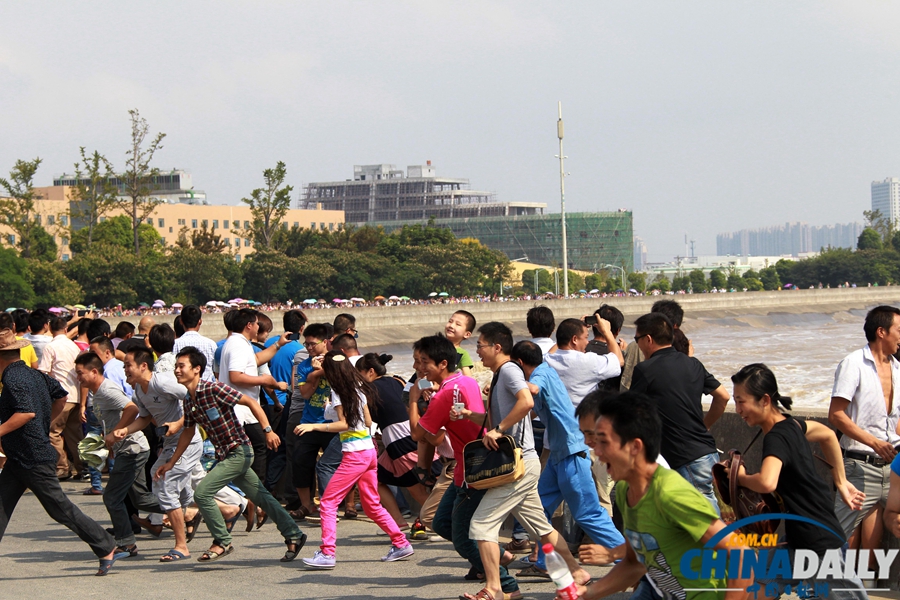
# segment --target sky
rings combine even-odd
[[[262,171],[284,160],[296,200],[306,182],[349,179],[355,164],[435,165],[439,176],[470,179],[472,189],[493,191],[500,201],[545,202],[550,213],[560,209],[557,102],[563,102],[566,212],[632,210],[635,234],[646,240],[650,261],[666,261],[683,252],[685,235],[696,241],[696,254],[714,254],[716,233],[801,221],[814,225],[862,221],[862,211],[870,209],[870,182],[900,175],[896,144],[900,136],[900,35],[900,3],[880,1],[606,1],[302,2],[187,1],[62,3],[39,1],[4,3],[0,20],[0,172],[6,173],[18,159],[43,158],[35,184],[51,185],[53,176],[72,171],[80,146],[99,151],[122,169],[129,140],[128,109],[138,108],[153,132],[167,133],[154,165],[187,170],[212,204],[235,204],[263,184]]]

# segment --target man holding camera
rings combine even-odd
[[[619,376],[624,362],[622,352],[611,330],[610,322],[595,314],[578,319],[565,319],[559,325],[556,333],[558,350],[545,356],[546,362],[555,369],[566,388],[573,405],[577,406],[587,394],[597,389],[600,382]],[[585,352],[589,339],[589,326],[585,323],[590,323],[600,332],[609,349],[608,353],[603,355]]]

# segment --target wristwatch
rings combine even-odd
[[[495,427],[494,430],[495,431],[499,433],[502,433],[501,427],[499,425]]]
[[[272,427],[270,426],[268,426],[263,429],[264,433],[269,433],[273,431]]]

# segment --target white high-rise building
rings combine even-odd
[[[876,181],[871,183],[871,206],[873,211],[877,210],[895,226],[900,225],[900,178],[888,178],[883,181]]]

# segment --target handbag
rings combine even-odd
[[[498,449],[494,450],[486,447],[482,441],[486,427],[490,409],[490,397],[481,430],[479,438],[466,444],[463,451],[464,463],[465,482],[469,487],[480,490],[493,488],[517,481],[525,475],[525,467],[521,445],[524,440],[524,426],[522,429],[518,445],[510,435],[504,435],[497,439]],[[490,393],[492,398],[499,370],[492,382]]]
[[[711,469],[716,490],[723,502],[731,507],[733,511],[733,517],[729,520],[723,510],[723,520],[728,524],[754,515],[778,513],[784,513],[784,504],[778,492],[768,493],[760,493],[737,484],[738,475],[742,462],[742,453],[738,450],[734,449],[729,452],[729,458],[716,464]],[[745,525],[739,529],[744,533],[754,533],[760,535],[775,533],[782,519],[768,519]],[[761,429],[753,439],[745,452],[750,448],[762,432]]]

